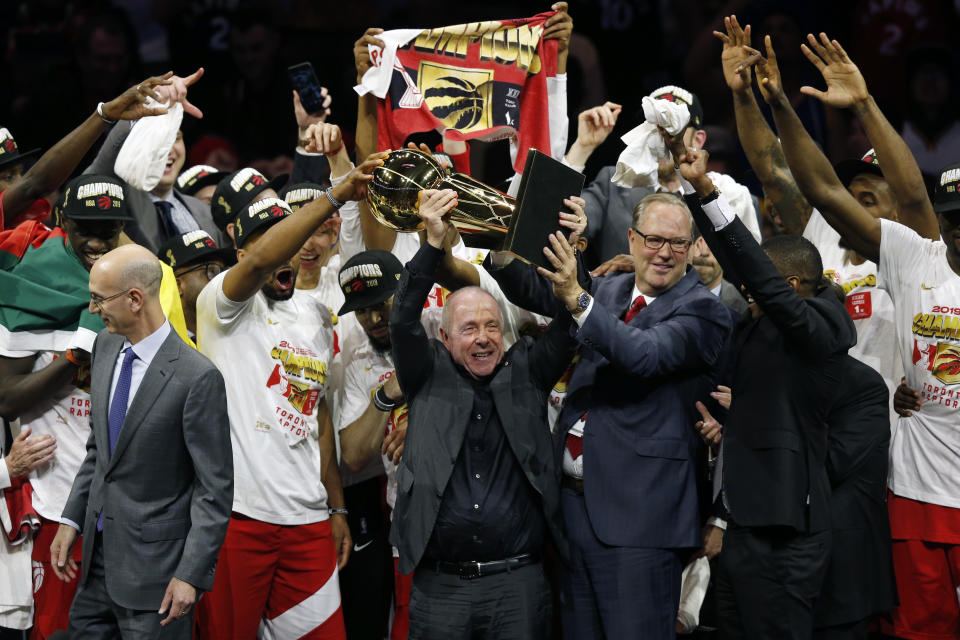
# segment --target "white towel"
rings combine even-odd
[[[368,50],[373,66],[365,72],[360,83],[353,88],[361,96],[371,92],[381,99],[385,98],[391,82],[398,47],[404,46],[412,39],[421,33],[424,29],[397,29],[383,32],[377,36],[385,43],[386,49],[373,45],[368,45]],[[405,72],[403,76],[408,77]]]
[[[149,192],[155,188],[162,177],[170,150],[174,143],[183,118],[183,108],[181,103],[177,102],[169,107],[166,114],[144,117],[135,122],[121,148],[115,161],[114,170],[117,176],[133,187]],[[154,107],[160,105],[152,98],[148,98],[147,107]]]
[[[661,99],[653,99],[648,96],[642,99],[645,122],[624,135],[621,139],[627,146],[618,159],[615,172],[611,179],[613,183],[623,187],[652,187],[658,183],[658,167],[660,159],[668,159],[670,155],[657,129],[657,125],[662,126],[672,137],[683,131],[689,121],[689,111],[686,105]]]
[[[687,565],[682,574],[681,593],[677,621],[682,629],[679,633],[686,634],[692,634],[698,627],[700,611],[706,592],[710,576],[710,566],[706,557],[700,557]]]

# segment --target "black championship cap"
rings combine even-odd
[[[234,221],[235,226],[234,235],[237,248],[241,248],[253,233],[259,229],[273,224],[281,220],[292,212],[288,204],[278,198],[271,197],[257,201],[246,207]]]
[[[702,128],[704,114],[703,109],[698,97],[690,91],[674,85],[668,85],[655,90],[650,94],[650,98],[667,100],[672,102],[687,105],[690,116],[690,120],[688,126],[693,126],[698,129]],[[643,119],[641,110],[641,120]]]
[[[195,165],[181,172],[176,181],[176,187],[179,192],[193,197],[199,190],[212,185],[217,185],[221,180],[230,175],[228,172],[221,171],[209,165]]]
[[[934,192],[933,205],[935,212],[940,213],[946,213],[960,210],[960,163],[953,163],[941,169],[939,179],[936,183]]]
[[[220,229],[225,231],[228,224],[233,222],[240,212],[247,207],[258,194],[268,188],[278,191],[287,182],[288,174],[283,174],[268,181],[265,176],[255,169],[247,167],[232,173],[220,181],[210,201],[211,213],[214,221]]]
[[[324,197],[325,190],[323,186],[317,183],[305,182],[286,186],[280,195],[290,206],[291,210],[295,212],[301,207],[309,203],[318,198]]]
[[[5,128],[0,128],[0,168],[9,165],[24,162],[39,153],[39,149],[35,149],[25,152],[20,152],[18,147],[11,133]]]
[[[196,230],[169,239],[158,252],[158,257],[172,268],[176,269],[182,267],[220,259],[225,265],[231,265],[236,262],[235,251],[231,250],[218,248],[214,240],[206,231]]]
[[[368,250],[355,255],[346,262],[339,272],[339,281],[346,300],[337,314],[342,315],[360,309],[378,305],[390,298],[396,290],[403,268],[398,258],[390,252],[379,250]]]
[[[55,209],[62,217],[78,220],[132,220],[125,198],[124,185],[119,179],[111,176],[89,174],[80,176],[67,183]]]
[[[883,176],[875,150],[871,148],[863,155],[861,159],[849,159],[841,161],[835,166],[835,171],[841,182],[846,188],[857,175],[866,173],[875,175],[882,178]]]

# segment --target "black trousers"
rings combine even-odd
[[[540,562],[506,572],[473,579],[466,579],[424,568],[418,568],[414,573],[410,602],[410,626],[408,640],[544,640],[550,637],[552,602],[550,589]]]
[[[719,557],[716,590],[720,638],[734,640],[810,640],[813,630],[813,603],[819,593],[827,567],[830,549],[830,531],[802,534],[784,528],[759,528],[739,527],[731,523],[724,537],[724,548]]]
[[[339,574],[342,608],[347,636],[351,640],[382,640],[386,634],[393,586],[393,563],[391,549],[388,539],[388,525],[382,488],[383,476],[374,478],[343,488],[345,504],[349,512],[347,518],[354,544],[347,565]]]

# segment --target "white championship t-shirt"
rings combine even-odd
[[[76,370],[73,380],[53,393],[48,402],[24,412],[20,417],[21,429],[28,427],[32,430],[30,439],[50,434],[57,439],[57,448],[53,459],[31,473],[29,479],[33,490],[32,504],[37,513],[48,520],[59,521],[78,471],[86,455],[86,447],[90,432],[90,374],[89,365],[85,365]],[[45,368],[55,359],[53,352],[45,351],[38,354],[31,371],[35,372]],[[28,354],[21,352],[0,354],[9,357],[23,357]]]
[[[891,429],[895,427],[898,416],[892,409],[893,394],[903,375],[903,368],[897,341],[897,328],[893,303],[890,296],[879,281],[877,264],[869,260],[857,265],[850,261],[854,251],[840,246],[841,236],[832,228],[818,211],[814,209],[803,234],[820,252],[825,275],[844,288],[847,295],[846,308],[854,322],[857,332],[857,344],[848,351],[849,355],[868,365],[881,374],[888,387],[890,398]]]
[[[907,227],[891,221],[881,220],[880,272],[882,284],[893,300],[900,348],[907,384],[918,391],[923,402],[921,409],[909,417],[902,417],[891,441],[891,464],[887,486],[898,496],[947,507],[960,508],[960,278],[947,264],[945,243],[923,238]]]
[[[327,519],[327,495],[321,481],[322,473],[318,442],[317,409],[325,397],[333,346],[332,318],[326,306],[300,291],[286,301],[271,301],[260,291],[244,302],[231,301],[223,292],[224,272],[209,283],[197,299],[197,321],[200,350],[219,368],[225,379],[234,459],[234,495],[233,510],[251,518],[275,524],[289,525],[313,523]]]
[[[313,289],[302,289],[300,292],[313,298],[328,308],[331,315],[334,333],[333,354],[329,367],[327,399],[334,425],[338,424],[340,407],[342,400],[343,374],[346,363],[344,359],[350,355],[344,346],[354,335],[365,339],[363,331],[352,312],[341,317],[337,313],[344,303],[344,296],[339,283],[339,273],[342,262],[340,254],[334,254],[322,268],[317,286]]]

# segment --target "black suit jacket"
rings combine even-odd
[[[819,627],[853,622],[877,613],[888,611],[898,602],[892,560],[890,527],[885,497],[890,434],[888,391],[882,377],[874,369],[850,356],[843,360],[843,374],[837,401],[828,417],[829,432],[828,437],[827,471],[831,484],[832,547],[830,562],[821,593],[815,604],[815,626]]]
[[[701,231],[732,284],[744,283],[763,312],[757,319],[746,317],[738,326],[734,336],[731,377],[734,396],[724,428],[724,453],[723,488],[731,520],[742,526],[786,526],[805,533],[830,528],[830,487],[826,469],[827,429],[825,420],[838,394],[846,351],[856,343],[856,330],[843,304],[826,288],[813,298],[800,298],[739,220],[735,219],[718,233],[700,207],[696,195],[685,198]]]
[[[419,563],[434,528],[439,507],[465,437],[474,395],[473,385],[460,374],[447,349],[437,340],[428,340],[420,318],[425,300],[435,281],[435,270],[442,253],[425,242],[406,267],[396,290],[390,324],[393,357],[399,381],[409,407],[408,427],[403,457],[397,470],[398,493],[390,539],[400,552],[399,572],[411,573]],[[560,463],[553,449],[546,414],[549,392],[573,356],[574,341],[570,336],[571,317],[565,312],[553,321],[540,341],[525,337],[508,350],[489,385],[510,449],[539,498],[546,524],[562,557],[567,555],[559,508]]]

